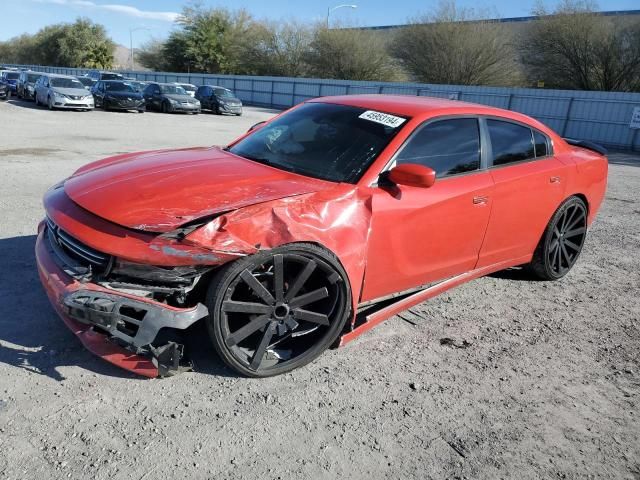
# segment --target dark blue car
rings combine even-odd
[[[21,72],[15,71],[3,71],[2,74],[2,78],[9,84],[12,94],[16,95],[17,87],[17,81],[19,77],[20,73]]]

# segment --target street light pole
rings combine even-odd
[[[343,4],[336,6],[327,8],[326,25],[327,29],[331,28],[330,27],[330,13],[334,11],[341,8],[348,8],[355,9],[359,6],[352,4]]]
[[[146,27],[138,27],[136,28],[131,28],[129,29],[130,35],[130,67],[131,71],[133,71],[135,66],[134,57],[133,43],[132,36],[133,32],[142,30],[146,30],[149,31],[150,29]]]

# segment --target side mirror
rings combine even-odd
[[[395,167],[390,170],[387,177],[389,181],[393,182],[394,184],[411,186],[425,188],[429,188],[435,183],[436,177],[436,173],[432,168],[417,164],[412,164],[402,164]]]
[[[253,125],[249,128],[247,132],[250,132],[260,127],[266,123],[266,121],[262,121]]]

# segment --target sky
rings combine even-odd
[[[78,16],[86,17],[105,26],[110,36],[118,43],[130,47],[130,30],[137,29],[132,34],[134,48],[153,38],[164,39],[174,27],[174,20],[188,1],[160,0],[0,0],[0,4],[6,3],[0,16],[0,41],[25,33],[35,33],[41,28],[52,23],[73,22]],[[438,4],[438,0],[348,0],[357,5],[357,9],[343,8],[333,11],[330,19],[351,25],[374,26],[406,23],[408,19],[429,11]],[[272,20],[293,19],[304,22],[326,20],[327,8],[341,4],[341,1],[268,0],[203,0],[204,7],[246,8],[255,18]],[[528,16],[535,0],[457,0],[459,6],[493,10],[502,18]],[[627,10],[640,8],[639,0],[602,0],[598,2],[600,10]],[[545,4],[552,6],[556,3],[552,0],[546,0]]]

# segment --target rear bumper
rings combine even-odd
[[[167,345],[152,345],[161,328],[185,329],[208,314],[207,308],[200,304],[196,308],[184,309],[171,307],[141,298],[117,293],[95,284],[78,281],[65,272],[60,258],[48,238],[47,229],[43,221],[40,225],[36,246],[36,258],[40,279],[52,305],[64,322],[89,351],[115,365],[140,375],[151,378],[173,374],[179,369],[178,345],[171,342],[172,352],[168,352]]]

